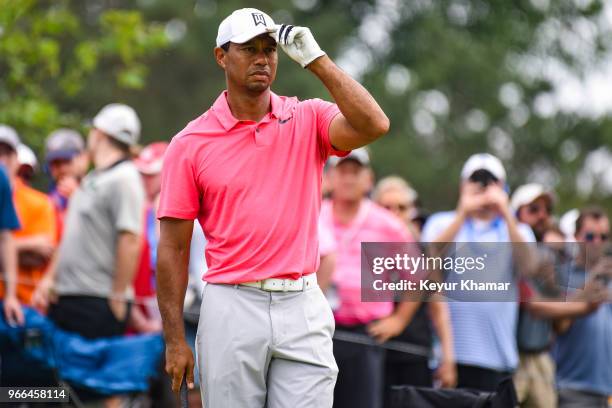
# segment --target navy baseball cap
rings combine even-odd
[[[45,158],[46,162],[50,162],[56,160],[69,160],[84,151],[85,147],[83,139],[79,133],[71,129],[61,128],[51,133],[47,138],[45,145],[45,149],[46,153]]]

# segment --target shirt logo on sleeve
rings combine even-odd
[[[265,20],[264,15],[260,13],[252,13],[252,17],[254,21],[255,26],[259,25],[260,24],[264,26],[267,26]]]

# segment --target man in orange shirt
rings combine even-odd
[[[6,166],[10,182],[13,189],[13,199],[21,227],[13,233],[18,254],[18,273],[17,296],[20,302],[24,304],[30,304],[34,290],[46,271],[48,265],[57,243],[56,219],[52,203],[46,195],[26,185],[17,175],[20,164],[17,155],[18,145],[14,139],[0,139],[0,162]],[[0,285],[0,297],[4,291],[4,287]]]

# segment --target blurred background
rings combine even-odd
[[[486,150],[503,159],[512,188],[529,180],[551,186],[559,195],[560,211],[597,201],[612,209],[612,119],[612,2],[585,0],[372,0],[368,1],[328,0],[241,1],[231,0],[0,0],[0,122],[14,125],[24,141],[41,154],[45,136],[60,125],[87,130],[88,120],[104,105],[115,100],[135,107],[143,123],[142,144],[171,138],[190,120],[206,111],[225,86],[222,70],[216,66],[212,52],[219,22],[235,8],[256,7],[270,14],[276,22],[309,26],[323,49],[344,69],[364,84],[373,94],[392,120],[391,134],[372,146],[373,166],[378,177],[394,173],[409,179],[429,210],[441,210],[456,201],[459,168],[470,154]],[[278,94],[331,99],[319,81],[280,52],[279,72],[273,90]]]

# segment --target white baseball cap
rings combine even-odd
[[[475,172],[478,170],[486,170],[488,171],[499,180],[506,180],[506,173],[502,163],[498,158],[488,153],[478,153],[470,156],[463,166],[461,173],[461,179],[466,180]]]
[[[34,170],[36,170],[38,166],[38,162],[35,153],[26,144],[20,143],[17,148],[17,157],[19,165],[26,165],[30,166]]]
[[[14,128],[7,125],[0,124],[0,143],[3,143],[9,146],[16,152],[19,144],[21,143],[18,135]]]
[[[254,8],[245,8],[236,10],[222,21],[219,26],[216,41],[217,48],[228,42],[241,44],[246,42],[253,38],[265,33],[273,33],[277,31],[274,21],[266,13]]]
[[[135,145],[138,141],[140,135],[141,125],[140,121],[134,109],[126,105],[114,103],[105,106],[93,119],[93,126],[113,138],[130,146]]]
[[[333,156],[329,158],[329,164],[332,166],[336,166],[341,163],[348,160],[352,160],[357,162],[363,166],[369,166],[370,162],[370,159],[368,151],[365,147],[362,147],[357,149],[352,150],[349,154],[343,157]]]
[[[576,222],[581,212],[575,208],[568,211],[562,215],[559,221],[559,227],[564,234],[566,239],[571,242],[575,241],[575,236]]]
[[[518,211],[521,206],[527,205],[531,203],[540,197],[545,197],[549,199],[551,203],[554,202],[554,198],[553,194],[542,185],[537,183],[531,183],[520,186],[516,189],[512,196],[511,201],[511,207],[514,211]]]

